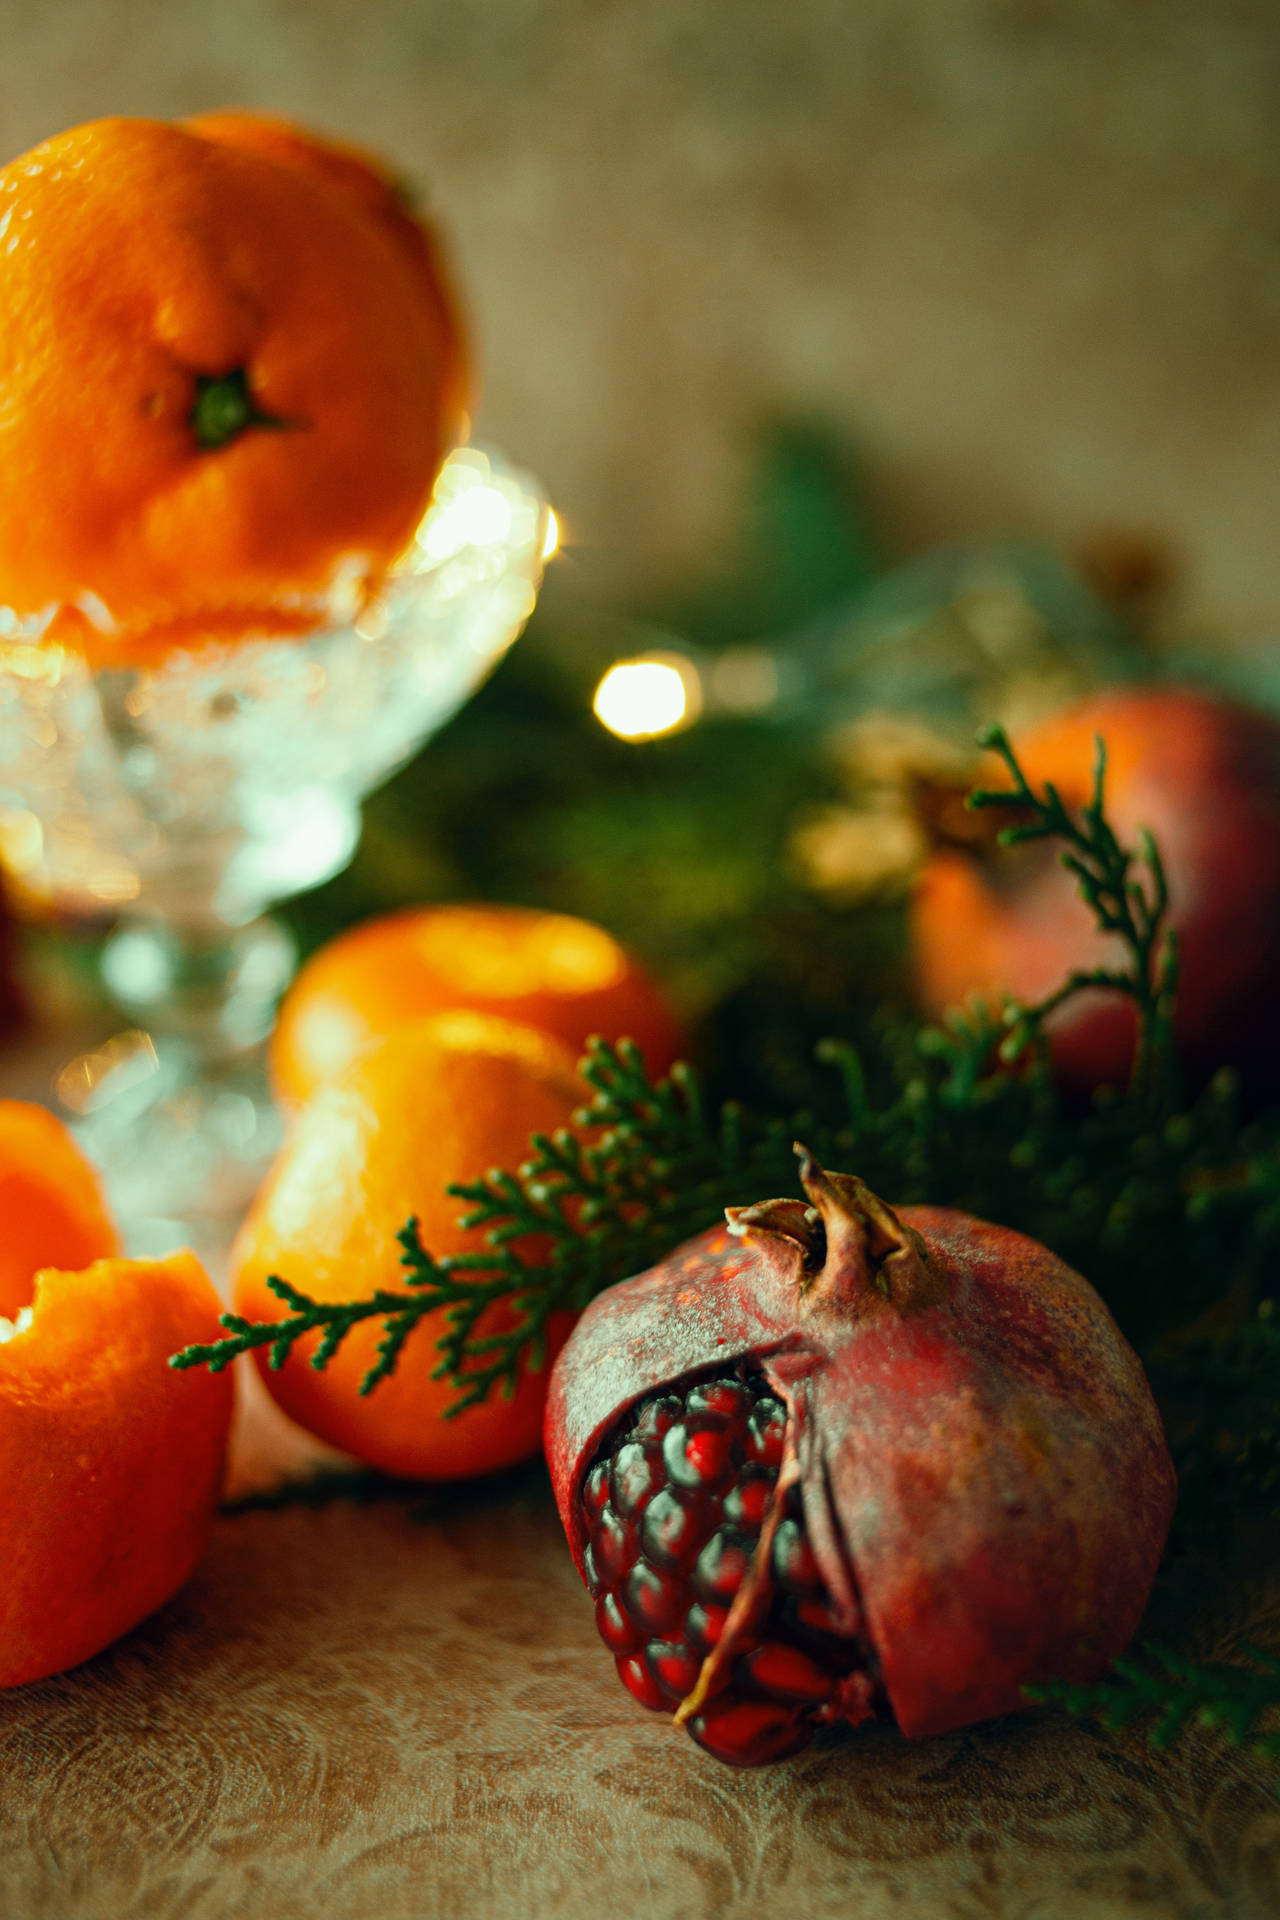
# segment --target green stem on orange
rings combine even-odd
[[[275,430],[286,429],[292,423],[258,409],[251,392],[246,368],[237,368],[224,375],[195,375],[196,399],[188,420],[201,450],[214,451],[225,447],[251,426]]]

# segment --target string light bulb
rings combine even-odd
[[[663,652],[615,662],[600,679],[593,701],[593,710],[602,725],[621,739],[641,741],[664,736],[691,725],[702,711],[702,682],[694,662],[683,654]]]

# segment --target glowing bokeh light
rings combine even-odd
[[[558,518],[553,508],[547,507],[544,534],[541,550],[541,557],[544,563],[550,560],[557,552],[561,543],[561,530]]]
[[[681,655],[667,654],[616,662],[603,676],[594,695],[593,710],[603,725],[621,739],[644,740],[668,734],[696,719],[701,707],[701,686],[694,663]]]

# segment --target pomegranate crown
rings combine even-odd
[[[800,1249],[801,1312],[863,1313],[883,1302],[905,1313],[936,1305],[947,1297],[947,1283],[936,1262],[931,1262],[925,1240],[856,1176],[827,1172],[803,1143],[794,1146],[807,1202],[785,1197],[725,1210],[729,1229],[737,1237],[757,1233],[784,1238]]]

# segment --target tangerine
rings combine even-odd
[[[165,1365],[178,1347],[217,1338],[219,1305],[211,1284],[193,1255],[181,1252],[161,1261],[131,1261],[115,1255],[116,1236],[91,1171],[58,1121],[39,1107],[0,1102],[0,1202],[5,1212],[0,1329],[0,1539],[4,1544],[4,1579],[0,1586],[0,1688],[19,1685],[71,1667],[94,1654],[166,1601],[190,1574],[205,1544],[219,1495],[232,1408],[230,1376],[183,1380]]]
[[[340,1079],[321,1088],[295,1116],[276,1164],[253,1203],[232,1251],[236,1311],[255,1322],[277,1320],[288,1311],[266,1284],[276,1274],[326,1303],[352,1301],[404,1285],[398,1232],[414,1217],[423,1246],[436,1256],[484,1249],[482,1233],[459,1226],[460,1203],[446,1193],[446,1185],[525,1158],[531,1133],[566,1127],[582,1092],[571,1053],[552,1037],[481,1012],[457,1010],[404,1026],[369,1052]],[[498,1393],[452,1419],[445,1417],[457,1396],[453,1384],[432,1377],[447,1316],[444,1308],[426,1315],[409,1336],[394,1374],[362,1398],[359,1384],[377,1359],[380,1321],[357,1323],[321,1372],[309,1364],[321,1334],[303,1336],[277,1372],[260,1349],[255,1355],[268,1390],[288,1415],[330,1443],[391,1473],[444,1480],[480,1474],[513,1464],[538,1452],[548,1370],[571,1326],[573,1315],[555,1316],[544,1366],[521,1373],[513,1398]],[[498,1302],[487,1310],[476,1331],[482,1338],[511,1326],[511,1310]]]
[[[201,637],[304,630],[324,617],[332,588],[341,580],[376,579],[412,539],[443,456],[460,431],[459,328],[430,243],[408,244],[408,220],[362,160],[281,129],[250,131],[242,116],[224,116],[209,130],[125,117],[96,121],[57,136],[0,170],[0,242],[6,286],[0,329],[0,602],[21,617],[52,618],[49,633],[79,645],[93,661],[145,662]]]
[[[592,1034],[635,1039],[652,1074],[667,1070],[681,1047],[678,1026],[657,985],[631,954],[604,929],[580,919],[523,907],[477,903],[409,909],[368,920],[331,940],[305,963],[282,1004],[270,1051],[273,1085],[284,1103],[300,1103],[405,1022],[454,1007],[486,1011],[553,1035],[578,1053]]]
[[[409,183],[389,172],[379,156],[356,145],[320,137],[280,117],[241,109],[225,109],[188,116],[181,124],[204,137],[257,151],[282,163],[296,167],[348,198],[388,234],[409,260],[427,304],[437,311],[444,341],[441,376],[449,410],[460,419],[470,404],[471,382],[467,340],[438,234],[421,219],[416,207],[417,195]]]
[[[0,1316],[10,1319],[31,1301],[33,1275],[45,1266],[76,1270],[119,1252],[119,1241],[96,1174],[65,1128],[51,1112],[35,1104],[0,1099],[0,1217],[5,1223],[0,1241]]]

